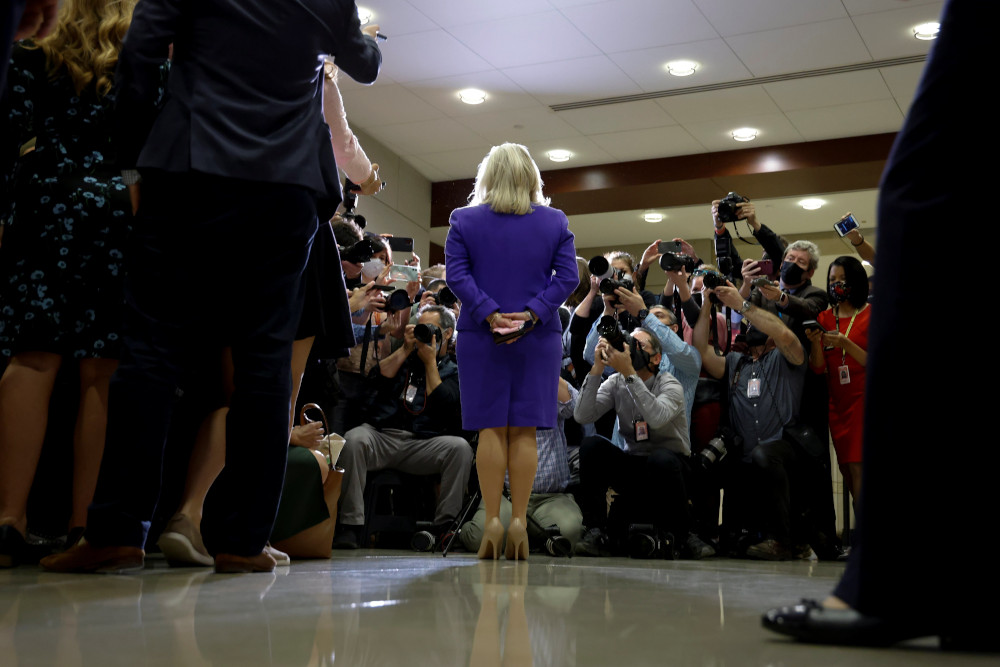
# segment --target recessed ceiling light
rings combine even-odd
[[[745,127],[743,128],[739,128],[732,131],[732,135],[735,140],[744,142],[753,140],[757,137],[758,129]]]
[[[936,22],[930,22],[918,25],[913,28],[915,38],[922,40],[932,40],[936,38],[940,28],[940,24]]]
[[[655,212],[646,212],[643,216],[644,220],[649,223],[657,223],[662,221],[664,217],[663,213]]]
[[[664,67],[666,68],[669,74],[676,76],[688,76],[694,74],[699,64],[696,62],[688,60],[677,60],[666,63]]]
[[[358,9],[358,14],[361,25],[367,25],[372,20],[373,16],[373,12],[369,9],[359,6]]]
[[[570,151],[561,149],[557,149],[555,150],[551,150],[546,153],[549,159],[556,162],[564,162],[569,160],[573,155]]]
[[[461,101],[467,104],[476,105],[483,103],[487,96],[486,92],[478,89],[469,88],[458,91],[458,95]]]
[[[826,203],[824,200],[816,198],[811,198],[807,199],[804,199],[798,202],[801,207],[806,210],[816,210],[822,207]]]

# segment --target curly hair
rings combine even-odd
[[[112,88],[114,73],[122,43],[131,21],[133,10],[138,0],[66,0],[59,12],[56,27],[50,35],[39,40],[36,46],[44,51],[50,78],[55,78],[64,66],[71,78],[77,95],[92,85],[100,97],[106,95]]]

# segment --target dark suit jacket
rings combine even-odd
[[[138,4],[117,65],[118,109],[121,120],[119,165],[179,172],[194,171],[239,179],[300,185],[319,193],[321,217],[332,200],[339,204],[340,192],[329,131],[322,116],[322,57],[332,55],[340,69],[362,83],[374,82],[382,59],[375,41],[362,34],[354,0],[144,0]],[[166,97],[160,109],[154,107],[161,84],[159,70],[172,43],[174,50]]]

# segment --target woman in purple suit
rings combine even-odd
[[[509,471],[512,511],[506,550],[507,559],[527,558],[526,506],[537,467],[536,428],[555,428],[558,384],[562,353],[560,320],[556,310],[577,286],[578,276],[573,239],[566,216],[543,197],[540,172],[524,146],[508,143],[493,148],[480,166],[469,206],[453,211],[446,246],[447,283],[463,304],[457,327],[460,334],[457,345],[463,424],[466,429],[479,431],[477,466],[486,512],[486,525],[478,557],[497,559],[505,530],[498,516],[505,475]],[[496,344],[495,333],[523,325],[526,333],[507,344]]]

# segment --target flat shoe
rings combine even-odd
[[[144,567],[144,552],[141,548],[126,546],[115,546],[97,547],[89,544],[84,538],[65,552],[49,556],[40,560],[40,565],[45,569],[52,572],[73,573],[125,574],[142,571]]]
[[[860,646],[887,646],[910,639],[939,634],[934,629],[902,624],[863,614],[853,609],[826,609],[814,600],[803,600],[797,605],[771,609],[762,616],[762,625],[767,629],[809,643]]]
[[[276,560],[264,550],[257,555],[248,557],[222,553],[215,555],[215,572],[225,574],[263,572],[273,572],[276,566]]]

